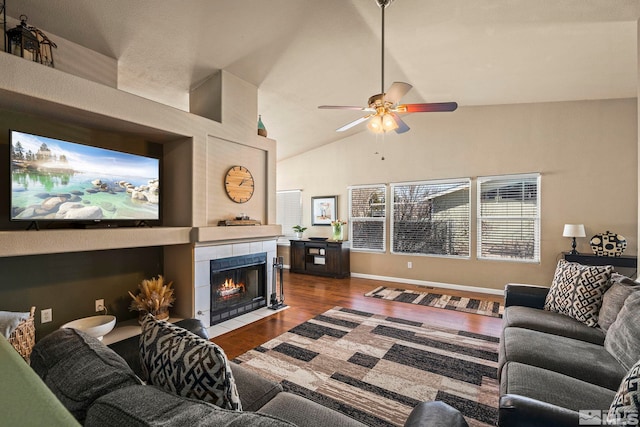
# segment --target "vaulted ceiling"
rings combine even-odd
[[[318,104],[365,105],[369,96],[380,92],[381,80],[380,60],[381,12],[373,0],[6,0],[9,16],[27,15],[31,25],[117,59],[119,88],[188,110],[188,91],[221,68],[259,87],[258,106],[270,136],[278,141],[278,159],[284,159],[366,129],[363,125],[341,134],[334,130],[361,115],[358,111],[317,110]],[[415,88],[402,100],[408,102],[457,101],[461,108],[481,105],[636,97],[638,76],[637,42],[640,1],[630,0],[395,0],[386,12],[385,88],[395,81],[410,82]],[[404,117],[409,127],[418,114]]]

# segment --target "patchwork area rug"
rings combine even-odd
[[[496,425],[497,417],[498,391],[497,370],[497,351],[499,338],[471,333],[434,327],[425,324],[343,308],[336,307],[238,357],[235,361],[265,377],[281,383],[286,391],[303,396],[341,412],[369,426],[402,426],[413,407],[422,401],[441,400],[460,410],[472,427]]]
[[[390,288],[381,286],[365,294],[365,296],[370,297],[394,301],[405,302],[414,304],[464,312],[488,316],[501,318],[504,311],[504,306],[500,301],[496,300],[470,298],[446,295],[438,293],[421,292],[413,290]]]

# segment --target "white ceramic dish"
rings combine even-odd
[[[71,328],[81,330],[87,334],[102,340],[103,336],[110,332],[114,328],[116,321],[116,317],[112,315],[98,315],[96,316],[91,316],[75,320],[62,325],[61,328]]]

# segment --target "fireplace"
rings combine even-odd
[[[267,302],[266,294],[267,290],[267,252],[247,255],[210,260],[210,267],[211,302],[210,325],[216,324],[266,306]]]

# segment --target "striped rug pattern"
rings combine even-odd
[[[391,288],[381,286],[365,294],[365,296],[375,298],[409,303],[426,306],[483,315],[493,317],[502,318],[504,311],[504,307],[497,296],[495,300],[471,298],[447,295],[439,293],[422,292],[414,290]]]
[[[414,406],[421,401],[441,400],[462,411],[471,427],[484,427],[496,424],[498,399],[497,352],[499,338],[461,331],[438,328],[417,322],[336,307],[238,357],[234,361],[264,376],[282,384],[286,391],[300,395],[341,412],[369,426],[402,426]]]

